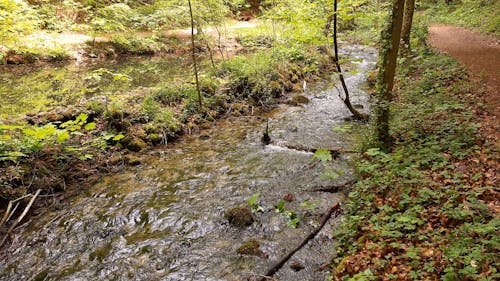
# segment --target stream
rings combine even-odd
[[[299,244],[303,238],[319,224],[322,215],[332,205],[343,200],[343,193],[313,192],[315,188],[345,183],[352,179],[353,173],[350,162],[356,154],[344,153],[330,162],[312,162],[312,153],[286,148],[301,147],[354,150],[368,127],[348,120],[349,113],[338,96],[337,90],[327,83],[319,83],[305,91],[310,103],[302,106],[283,105],[262,116],[235,117],[217,121],[213,128],[192,136],[185,136],[175,143],[154,150],[143,156],[142,164],[119,173],[103,177],[101,181],[84,193],[69,200],[63,208],[34,217],[15,231],[12,236],[12,243],[4,249],[5,260],[0,263],[0,280],[254,280],[285,254]],[[323,230],[291,259],[274,277],[279,281],[327,280],[328,272],[321,267],[329,263],[333,250],[333,230],[342,218],[330,219]],[[346,81],[351,92],[353,104],[364,105],[362,111],[369,112],[368,95],[362,90],[368,71],[374,69],[376,61],[376,49],[355,45],[343,47],[342,55],[357,59],[352,65],[357,71],[346,75]],[[225,211],[236,206],[249,206],[248,199],[258,193],[257,203],[263,211],[253,213],[254,223],[247,227],[232,226],[225,217]],[[239,255],[236,250],[249,240],[257,240],[264,255],[258,256]],[[284,210],[295,212],[299,220],[296,228],[289,226],[289,219],[282,213],[276,211],[275,206],[287,195],[295,200],[284,204]],[[273,143],[265,147],[259,142],[268,119]],[[302,265],[303,269],[296,271],[290,267],[291,262]]]

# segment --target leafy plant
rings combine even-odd
[[[287,226],[293,228],[297,228],[298,224],[299,224],[300,220],[297,215],[294,211],[286,210],[285,207],[285,202],[283,201],[279,201],[275,207],[275,211],[278,213],[282,214],[288,219]]]
[[[264,210],[264,209],[258,202],[258,198],[260,194],[259,193],[255,193],[247,201],[251,208],[252,212],[263,212]]]
[[[314,154],[311,161],[313,161],[317,159],[321,161],[322,162],[326,162],[334,160],[333,159],[329,149],[318,149]]]

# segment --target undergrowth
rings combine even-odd
[[[344,206],[346,215],[345,220],[335,236],[339,238],[338,250],[333,261],[333,280],[496,280],[500,279],[498,256],[500,220],[496,214],[495,167],[498,160],[494,145],[482,138],[479,133],[481,125],[474,114],[475,105],[466,103],[465,100],[473,100],[474,90],[467,80],[465,72],[457,63],[441,55],[426,50],[414,57],[400,61],[396,95],[393,109],[392,134],[397,141],[389,154],[369,147],[356,167],[360,178]]]
[[[500,9],[500,2],[495,0],[463,0],[459,1],[452,1],[450,5],[445,4],[443,0],[433,4],[432,1],[425,1],[421,8],[426,9],[429,16],[435,21],[449,24],[458,25],[463,27],[476,29],[482,32],[491,33],[496,35],[500,35],[500,15],[498,12]]]

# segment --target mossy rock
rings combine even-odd
[[[298,94],[297,94],[293,96],[287,103],[291,105],[298,106],[296,105],[306,104],[310,102],[309,98],[306,97],[302,95]]]
[[[263,258],[267,258],[267,256],[260,248],[260,242],[256,240],[249,240],[241,245],[237,250],[236,252],[241,255],[255,256]]]
[[[125,147],[126,148],[131,151],[138,152],[146,148],[147,146],[147,145],[142,139],[135,137],[127,137],[123,143]]]
[[[291,81],[287,80],[286,82],[285,80],[284,87],[285,91],[289,92],[293,90],[294,86],[294,85]]]
[[[147,135],[147,140],[153,144],[157,144],[161,143],[163,139],[162,135],[161,135],[157,133],[151,133]]]
[[[238,206],[230,209],[225,212],[225,217],[228,219],[229,223],[233,225],[238,227],[242,227],[249,226],[253,224],[254,220],[252,213],[249,207],[243,206]]]
[[[124,157],[125,161],[128,165],[135,166],[140,165],[141,163],[141,159],[139,157],[132,155],[125,155]]]

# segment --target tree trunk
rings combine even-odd
[[[343,75],[341,67],[339,63],[338,54],[337,29],[337,5],[338,1],[336,0],[334,2],[333,26],[333,30],[334,52],[334,62],[338,72],[340,81],[345,94],[345,98],[343,100],[344,103],[353,115],[355,119],[364,121],[368,121],[368,115],[363,114],[359,112],[353,107],[351,103],[348,89]]]
[[[379,143],[380,148],[387,151],[390,147],[392,143],[392,139],[389,133],[389,124],[390,104],[392,100],[392,92],[397,61],[398,52],[401,34],[402,25],[405,0],[393,0],[392,11],[388,22],[381,35],[381,43],[378,78],[377,85],[377,101],[375,111],[375,135]]]
[[[197,65],[196,54],[195,44],[194,33],[194,20],[192,10],[191,0],[188,0],[189,9],[191,22],[191,37],[192,53],[192,57],[194,69],[195,79],[198,96],[198,103],[200,110],[202,107],[202,97],[199,82]]]
[[[406,0],[405,4],[404,13],[404,17],[402,29],[402,40],[405,48],[408,50],[410,49],[410,37],[413,18],[415,6],[415,0]]]

